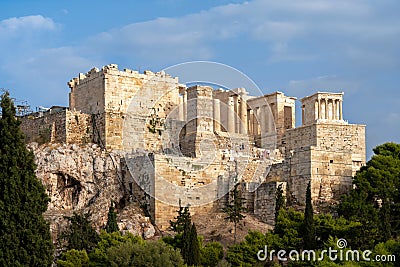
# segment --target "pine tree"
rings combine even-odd
[[[279,213],[279,211],[283,208],[285,208],[285,199],[283,194],[282,185],[283,184],[280,184],[277,189],[276,191],[276,195],[275,212],[275,225],[276,225]]]
[[[246,209],[245,209],[243,205],[244,203],[243,198],[242,198],[238,189],[238,184],[236,184],[234,188],[231,192],[231,200],[229,204],[228,204],[226,208],[223,208],[223,212],[227,213],[228,217],[224,218],[227,220],[234,223],[234,243],[236,244],[237,225],[240,221],[246,217],[246,216],[242,214]]]
[[[191,224],[191,215],[188,206],[184,207],[182,207],[180,202],[179,201],[179,206],[178,215],[179,216],[175,217],[175,221],[170,221],[170,226],[173,231],[179,234],[183,232],[186,224]]]
[[[111,203],[110,207],[109,207],[107,224],[106,225],[106,232],[110,233],[114,232],[118,232],[119,230],[119,228],[117,222],[117,215],[115,211],[113,203]]]
[[[316,244],[315,241],[315,226],[313,216],[313,211],[311,195],[311,182],[309,182],[307,187],[306,194],[306,205],[304,214],[303,237],[303,248],[306,249],[314,249]]]
[[[34,156],[32,152],[27,149],[24,143],[24,136],[19,127],[20,122],[16,117],[14,104],[10,98],[8,92],[1,96],[1,108],[2,112],[0,120],[0,266],[50,266],[53,259],[53,246],[51,238],[49,225],[44,219],[43,214],[47,209],[49,199],[42,184],[35,175],[35,169]]]

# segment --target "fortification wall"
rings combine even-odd
[[[86,114],[76,111],[72,111],[66,110],[66,122],[65,126],[66,130],[65,134],[66,136],[66,143],[73,143],[84,144],[93,142],[93,136],[92,117],[90,114]]]
[[[361,166],[365,165],[366,156],[365,145],[366,147],[365,138],[365,125],[355,124],[319,124],[316,126],[317,132],[317,146],[323,151],[331,152],[332,151],[345,151],[351,155],[350,162],[354,163],[352,169],[353,169],[352,174],[355,175],[355,173]]]
[[[42,114],[36,113],[26,116],[21,118],[21,126],[20,126],[26,137],[25,138],[26,143],[35,142],[41,144],[49,142],[57,142],[61,143],[66,142],[66,116],[67,110],[62,110],[57,112],[53,112],[49,111]]]
[[[261,220],[269,224],[274,225],[275,214],[276,198],[276,193],[279,186],[281,186],[284,197],[286,194],[286,182],[279,182],[275,181],[273,182],[263,183],[259,186],[255,192],[254,199],[254,214]]]
[[[36,142],[40,144],[49,142],[56,143],[72,143],[83,144],[92,142],[93,134],[91,115],[81,113],[77,111],[70,111],[65,109],[60,111],[55,112],[49,111],[38,117],[31,115],[21,118],[21,128],[26,136],[25,140],[27,143]]]
[[[88,73],[84,74],[80,73],[78,77],[72,79],[68,84],[71,90],[69,94],[69,106],[70,110],[80,111],[83,113],[91,114],[102,113],[104,110],[105,105],[104,82],[104,72],[96,68],[92,68]]]

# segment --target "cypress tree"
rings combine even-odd
[[[196,266],[200,265],[200,247],[197,235],[197,230],[195,224],[188,224],[188,222],[185,226],[183,234],[183,239],[182,256],[185,262],[188,266]]]
[[[190,267],[191,265],[196,266],[200,265],[200,248],[198,239],[197,234],[197,230],[195,224],[193,223],[190,229],[190,245],[189,249],[190,253],[189,254],[189,258],[187,262],[187,263]]]
[[[303,237],[303,245],[304,249],[314,249],[316,244],[315,241],[315,226],[313,216],[313,211],[311,195],[311,182],[309,182],[307,187],[306,194],[306,204],[304,216],[304,223],[303,230],[304,230]]]
[[[283,208],[285,208],[285,199],[283,195],[282,184],[280,184],[277,189],[276,191],[276,195],[275,212],[275,224],[276,226],[278,215],[279,215],[279,211]]]
[[[117,222],[117,215],[115,211],[113,203],[111,203],[110,207],[109,207],[107,224],[106,225],[106,231],[107,233],[118,232],[119,230],[119,228]]]
[[[0,140],[0,266],[50,266],[53,259],[53,246],[51,238],[49,225],[44,219],[43,214],[47,209],[49,198],[46,194],[44,186],[35,175],[36,166],[34,160],[33,152],[27,149],[24,142],[24,135],[19,127],[20,121],[16,118],[15,107],[7,92],[1,96]]]

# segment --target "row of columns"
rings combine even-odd
[[[343,113],[342,100],[337,99],[321,98],[316,102],[315,119],[337,120],[343,120]]]
[[[264,106],[257,107],[253,107],[253,109],[249,111],[249,120],[250,128],[249,126],[250,131],[250,135],[259,135],[263,133],[273,132],[274,125],[273,118],[273,117],[270,111],[270,107],[268,105],[264,105]]]
[[[242,96],[235,95],[235,96],[228,97],[228,101],[227,124],[227,131],[230,133],[234,133],[247,134],[248,132],[247,123],[248,125],[248,118],[247,103]],[[220,117],[213,119],[220,122]],[[219,103],[219,99],[213,99]]]
[[[226,117],[226,125],[225,125],[227,132],[234,133],[256,135],[273,131],[273,118],[268,105],[257,107],[248,110],[247,101],[241,96],[236,95],[228,97],[227,110],[227,114],[223,116]],[[215,131],[221,131],[221,99],[213,99],[213,114],[214,124],[213,126]],[[187,120],[187,95],[186,93],[179,96],[179,120],[183,121]]]

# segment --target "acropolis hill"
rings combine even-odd
[[[119,70],[114,63],[100,69],[94,68],[67,83],[70,88],[68,108],[58,107],[24,116],[21,127],[25,133],[27,142],[46,143],[45,148],[33,146],[37,159],[39,176],[45,184],[52,203],[49,208],[49,214],[89,208],[97,203],[96,214],[105,214],[101,221],[105,222],[109,201],[124,203],[130,200],[136,200],[147,209],[150,220],[161,229],[168,229],[169,221],[176,215],[177,205],[190,205],[192,213],[208,216],[225,206],[229,198],[229,190],[238,182],[249,213],[268,223],[273,224],[276,187],[283,186],[288,205],[301,209],[304,204],[307,184],[311,182],[312,198],[317,211],[330,211],[342,194],[352,189],[352,177],[359,168],[365,164],[365,125],[350,124],[343,119],[343,93],[318,92],[300,99],[302,113],[301,126],[295,128],[295,110],[296,98],[287,96],[281,92],[274,92],[261,96],[250,96],[244,87],[228,90],[196,85],[188,88],[179,82],[179,77],[172,77],[163,72]],[[84,158],[76,159],[80,147],[90,147]]]

